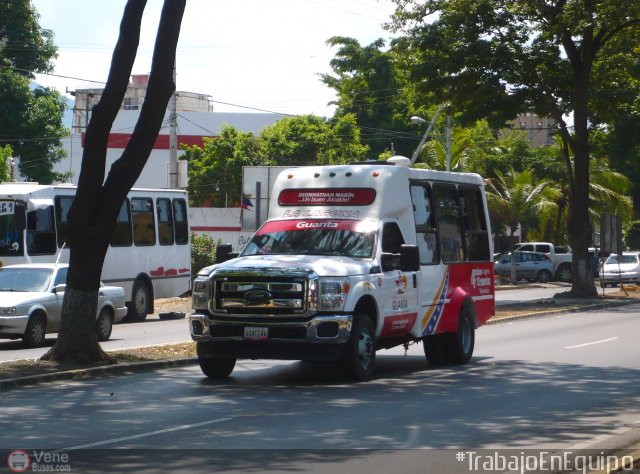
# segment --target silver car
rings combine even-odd
[[[514,251],[515,261],[515,268],[517,280],[525,279],[531,282],[537,281],[544,283],[549,282],[552,276],[553,268],[553,263],[549,256],[541,252],[521,251]],[[494,262],[494,271],[499,277],[510,278],[511,272],[511,253],[499,255]]]
[[[601,275],[601,286],[606,287],[607,285],[616,286],[621,283],[631,283],[640,284],[640,251],[634,251],[632,252],[623,252],[622,255],[615,254],[611,254],[604,263]]]
[[[44,343],[46,333],[56,333],[59,329],[68,268],[68,264],[41,263],[43,264],[27,264],[11,265],[0,268],[0,338],[16,339],[21,337],[27,347],[41,347]],[[100,285],[96,321],[96,333],[99,341],[105,341],[109,339],[112,329],[112,324],[121,321],[127,313],[124,291],[121,287]]]

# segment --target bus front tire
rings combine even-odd
[[[373,375],[375,368],[376,347],[375,346],[375,330],[373,322],[369,316],[362,314],[355,314],[354,321],[350,337],[345,346],[342,362],[347,374],[350,379],[359,381],[370,379]]]
[[[148,313],[150,294],[147,284],[142,280],[136,280],[133,287],[132,296],[132,300],[128,305],[128,312],[126,318],[127,321],[134,322],[140,322],[145,320]]]
[[[234,368],[236,363],[236,359],[224,359],[205,357],[199,357],[198,361],[203,374],[212,379],[221,379],[226,378],[230,375]]]

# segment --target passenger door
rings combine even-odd
[[[382,296],[383,318],[383,324],[379,336],[384,337],[396,336],[409,333],[417,317],[417,287],[416,272],[405,272],[400,269],[400,246],[406,242],[397,223],[387,222],[382,227],[379,250],[381,253],[398,255],[393,260],[391,265],[382,269],[382,275],[379,281]]]

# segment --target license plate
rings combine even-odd
[[[268,341],[268,328],[264,327],[244,327],[244,339],[254,341]]]

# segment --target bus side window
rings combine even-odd
[[[157,198],[156,204],[158,223],[158,236],[160,245],[171,245],[174,243],[173,228],[173,222],[171,202],[169,198]]]
[[[53,205],[48,207],[34,210],[27,213],[27,250],[28,254],[32,255],[55,254],[57,249],[56,242],[56,238],[54,222],[54,214]]]
[[[422,265],[429,264],[435,264],[440,262],[440,256],[438,251],[436,225],[429,185],[427,183],[417,184],[411,184],[410,190],[413,206],[417,243],[419,250],[420,262]]]
[[[442,258],[445,263],[452,263],[464,261],[464,250],[462,236],[462,231],[461,212],[457,189],[454,185],[438,184],[433,187],[437,211],[437,221],[439,238]]]
[[[125,198],[119,211],[114,229],[110,241],[111,246],[120,247],[131,246],[133,242],[132,233],[132,227],[129,202],[128,198]]]
[[[173,199],[173,210],[175,234],[175,240],[176,244],[187,244],[189,240],[189,233],[186,201],[183,199]]]
[[[55,208],[56,226],[57,244],[61,249],[64,244],[65,248],[69,248],[69,231],[68,214],[73,200],[73,196],[57,196],[55,199]]]
[[[153,206],[152,198],[131,198],[131,208],[133,225],[134,241],[135,245],[155,245],[155,228]]]
[[[466,187],[461,189],[461,193],[463,208],[465,240],[467,251],[467,261],[490,261],[491,257],[489,249],[489,238],[481,192],[478,188],[468,188]]]

